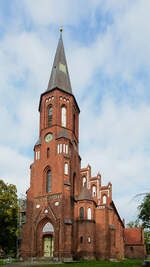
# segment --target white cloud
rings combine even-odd
[[[29,183],[29,173],[30,175],[29,167],[31,163],[31,160],[27,157],[23,156],[22,154],[17,152],[16,150],[10,149],[10,147],[4,146],[0,146],[0,161],[1,171],[1,175],[0,179],[1,179],[10,184],[14,184],[17,185],[17,189],[19,193],[23,193],[28,189]]]

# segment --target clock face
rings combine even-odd
[[[47,143],[51,141],[52,140],[52,136],[54,136],[50,133],[48,133],[45,137],[45,142],[47,142]]]

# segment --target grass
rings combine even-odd
[[[142,260],[124,260],[119,262],[102,261],[86,261],[78,263],[73,263],[57,264],[58,265],[54,264],[50,265],[46,264],[40,265],[36,265],[36,267],[141,267]],[[35,267],[35,265],[33,266]]]
[[[85,261],[77,263],[73,263],[57,264],[42,264],[32,265],[32,264],[29,266],[28,264],[28,267],[137,267],[141,267],[142,260],[125,260],[118,262],[103,261],[105,260],[98,261],[94,260],[92,261]],[[2,259],[0,259],[0,266],[5,266]],[[11,264],[7,264],[7,266],[11,266]],[[19,264],[17,264],[17,267],[19,267]],[[20,265],[21,267],[24,265]],[[26,266],[25,264],[24,266]]]

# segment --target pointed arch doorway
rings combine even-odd
[[[54,251],[54,229],[53,225],[49,222],[48,222],[44,225],[43,230],[43,256],[46,257],[53,257]]]
[[[54,246],[54,242],[53,237],[52,235],[46,235],[45,237],[44,235],[43,241],[43,245],[44,251],[43,255],[44,253],[44,257],[53,257]]]

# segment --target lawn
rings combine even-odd
[[[78,263],[70,263],[60,264],[44,265],[46,264],[41,265],[37,265],[36,267],[67,267],[139,267],[139,266],[141,267],[142,261],[140,260],[126,260],[118,262],[101,261],[86,261]],[[35,267],[35,264],[34,266]]]
[[[77,263],[73,263],[55,264],[43,264],[37,265],[39,264],[34,264],[34,266],[31,262],[31,265],[21,264],[13,262],[13,264],[9,263],[9,265],[7,262],[6,266],[11,267],[15,266],[14,267],[49,267],[141,267],[142,261],[140,260],[126,260],[118,262],[100,261],[85,261]],[[5,264],[3,264],[3,260],[0,259],[0,266],[5,266]]]

